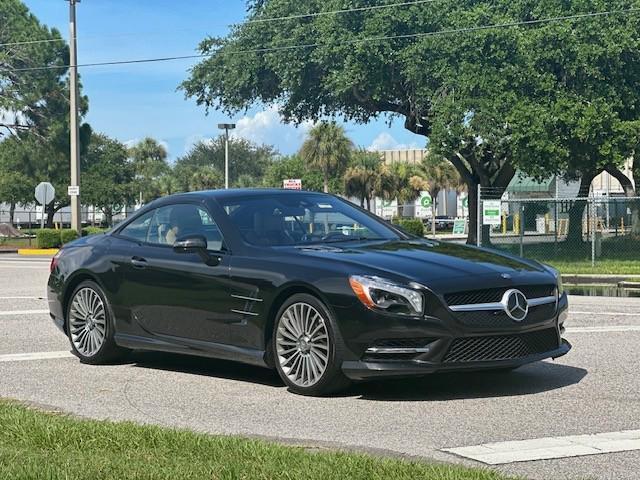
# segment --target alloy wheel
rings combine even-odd
[[[284,373],[291,382],[300,387],[309,387],[314,385],[321,379],[327,368],[330,350],[329,338],[326,321],[316,308],[307,303],[299,302],[291,305],[283,312],[279,320],[276,337],[276,348],[279,365]]]
[[[94,290],[87,287],[77,291],[72,301],[69,313],[69,325],[71,340],[76,350],[82,355],[86,357],[92,357],[101,349],[106,337],[106,313],[104,304],[99,294]]]

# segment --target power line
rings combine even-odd
[[[310,18],[322,16],[334,15],[391,8],[408,6],[412,6],[436,2],[441,0],[416,0],[412,1],[405,1],[396,3],[359,7],[328,11],[324,11],[305,14],[298,14],[286,16],[252,19],[239,24],[214,25],[221,26],[230,27],[247,24],[260,24],[278,21],[297,19]],[[64,41],[62,38],[35,40],[5,43],[0,43],[0,47],[26,45]],[[99,36],[96,35],[79,38],[100,38],[126,36],[141,36],[140,32],[137,33],[119,34]],[[167,32],[157,32],[165,35]],[[154,32],[147,32],[149,34]]]
[[[470,33],[479,31],[524,26],[530,26],[565,21],[578,20],[615,15],[639,13],[640,8],[629,8],[631,9],[605,11],[553,17],[534,20],[510,22],[428,32],[387,36],[368,37],[342,41],[337,45],[348,45],[366,42],[377,42],[387,40],[398,40],[402,39],[432,37],[455,34]],[[213,56],[215,53],[198,54],[152,58],[87,63],[76,65],[80,68],[90,67],[148,63],[204,58]],[[315,43],[256,48],[250,49],[232,50],[224,53],[235,55],[253,53],[264,53],[300,49],[313,48],[333,45],[329,43],[320,43]],[[21,72],[56,69],[64,69],[74,67],[71,65],[62,65],[58,66],[51,66],[33,67],[10,70],[14,72]]]
[[[437,0],[418,0],[414,1],[407,1],[391,4],[385,4],[361,7],[356,7],[348,9],[343,9],[330,11],[326,11],[304,14],[297,14],[286,16],[265,18],[263,19],[255,19],[249,20],[244,23],[264,23],[268,22],[286,20],[308,18],[331,15],[365,11],[396,7],[410,6],[436,2]]]

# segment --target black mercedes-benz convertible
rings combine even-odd
[[[543,264],[484,249],[414,237],[340,198],[322,193],[258,189],[197,192],[170,196],[154,201],[106,234],[86,237],[68,244],[52,259],[48,295],[51,317],[70,339],[72,350],[82,362],[94,364],[114,361],[132,349],[157,350],[233,360],[276,369],[291,391],[317,396],[343,388],[349,381],[380,377],[425,375],[432,372],[482,369],[509,370],[534,361],[562,356],[572,348],[562,337],[568,304],[558,272]]]

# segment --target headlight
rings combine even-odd
[[[390,313],[408,315],[422,315],[423,309],[423,295],[418,291],[404,287],[383,278],[372,276],[356,276],[349,277],[350,285],[358,298],[367,308],[380,309]]]

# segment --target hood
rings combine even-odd
[[[522,283],[528,284],[554,281],[552,274],[538,263],[486,249],[442,242],[433,242],[425,240],[410,240],[354,245],[321,245],[310,247],[298,247],[300,254],[338,261],[363,273],[368,270],[375,274],[382,275],[386,273],[420,283],[432,289],[446,291],[461,290],[461,279],[471,280],[476,288],[506,286]]]

